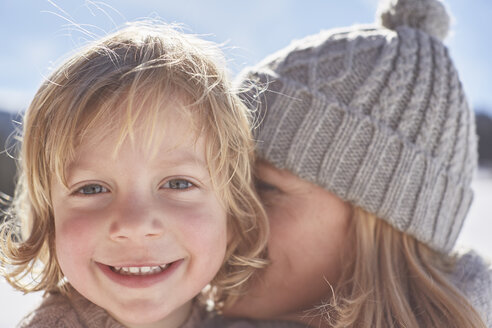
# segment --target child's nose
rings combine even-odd
[[[111,223],[110,230],[110,239],[117,241],[121,241],[130,240],[137,241],[149,239],[156,239],[161,237],[164,232],[164,227],[162,222],[150,203],[141,201],[132,200],[120,205]]]

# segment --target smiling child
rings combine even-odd
[[[14,287],[25,292],[44,290],[46,294],[41,306],[23,320],[20,327],[193,327],[202,325],[205,314],[196,298],[206,286],[211,286],[208,296],[217,306],[229,302],[241,292],[250,276],[266,263],[262,258],[267,232],[265,215],[252,188],[250,168],[253,159],[248,110],[231,91],[217,48],[212,44],[164,25],[152,23],[133,23],[79,51],[54,72],[41,86],[25,115],[20,160],[20,173],[11,219],[2,228],[3,274]],[[21,221],[22,232],[15,230]]]

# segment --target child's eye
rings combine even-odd
[[[169,180],[164,184],[162,188],[169,189],[181,190],[185,190],[190,188],[195,187],[195,185],[189,181],[184,179],[173,179]]]
[[[108,189],[105,187],[101,185],[97,184],[90,184],[82,187],[77,190],[76,191],[77,194],[87,195],[91,195],[95,194],[104,193],[108,192]]]

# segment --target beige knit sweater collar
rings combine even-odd
[[[18,327],[23,328],[28,328],[32,327],[41,328],[47,327],[54,328],[126,328],[112,317],[102,308],[91,302],[74,290],[72,290],[69,296],[63,295],[59,293],[49,293],[43,300],[41,304],[37,309],[22,320]],[[192,311],[187,321],[179,328],[188,328],[199,327],[201,322],[205,319],[206,313],[196,304],[192,307]]]

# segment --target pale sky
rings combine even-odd
[[[72,0],[0,0],[0,37],[3,46],[0,55],[0,108],[10,110],[25,109],[44,77],[71,51],[96,37],[101,36],[128,21],[151,16],[170,23],[182,23],[191,32],[203,35],[213,41],[226,44],[231,70],[234,74],[247,65],[252,65],[267,55],[288,45],[291,40],[331,28],[347,26],[357,23],[373,23],[378,0],[321,0],[317,1],[283,0],[217,1],[183,0],[106,0],[102,1]],[[492,52],[490,14],[492,10],[492,0],[446,0],[453,15],[452,33],[446,40],[459,71],[470,103],[474,108],[487,108],[492,115],[492,65],[489,58]],[[90,33],[84,35],[83,28]]]

